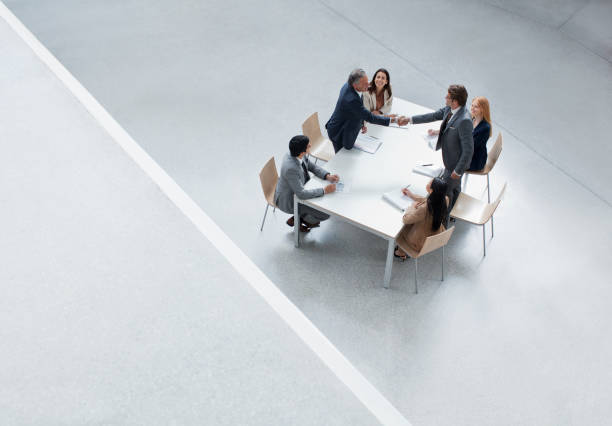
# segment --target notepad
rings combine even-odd
[[[404,195],[401,188],[383,194],[383,199],[396,208],[402,211],[406,210],[408,207],[414,203],[414,201],[411,197]],[[427,196],[425,188],[417,188],[407,185],[413,194],[423,197]]]
[[[415,173],[434,178],[435,177],[439,177],[443,174],[444,168],[433,165],[417,165],[412,171]]]
[[[373,154],[378,150],[382,143],[379,139],[368,135],[360,134],[357,138],[356,143],[355,141],[354,148],[355,148],[368,153]]]

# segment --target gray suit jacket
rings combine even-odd
[[[323,196],[324,192],[323,188],[304,190],[305,179],[303,170],[301,164],[301,160],[286,153],[282,163],[280,176],[276,187],[274,200],[278,208],[284,212],[294,214],[294,202],[293,195],[296,194],[298,198],[303,200]],[[312,163],[305,156],[305,163],[309,171],[314,173],[319,178],[324,179],[328,172],[322,168]]]
[[[436,150],[442,149],[442,155],[445,168],[445,176],[449,176],[453,171],[461,176],[471,163],[474,148],[473,137],[473,126],[470,114],[464,105],[450,119],[444,131],[439,137]],[[447,106],[432,113],[415,116],[410,119],[415,124],[425,123],[444,119],[452,110]]]

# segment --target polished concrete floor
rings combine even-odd
[[[469,1],[389,2],[378,11],[367,1],[280,2],[187,2],[141,1],[97,3],[66,1],[6,1],[7,5],[132,135],[152,155],[242,249],[396,407],[415,425],[559,425],[606,424],[612,413],[612,359],[609,262],[612,252],[610,146],[606,132],[612,92],[611,4],[605,1]],[[257,174],[270,155],[280,160],[290,136],[299,133],[302,120],[316,110],[324,122],[332,111],[338,91],[350,70],[358,65],[371,72],[382,65],[390,70],[395,95],[433,108],[441,105],[447,84],[464,82],[471,95],[485,95],[491,100],[494,130],[504,134],[504,150],[491,181],[494,194],[506,180],[510,188],[496,215],[496,233],[483,260],[479,229],[459,223],[448,252],[447,281],[437,282],[439,256],[433,255],[421,262],[421,294],[411,293],[412,264],[395,264],[391,291],[381,289],[385,250],[384,241],[333,219],[308,235],[302,249],[294,249],[284,213],[270,214],[263,233],[258,232],[264,206]],[[467,192],[482,196],[482,182],[473,177]]]
[[[0,51],[7,66],[0,79],[2,127],[0,167],[1,218],[5,225],[0,246],[0,332],[3,347],[0,351],[0,425],[171,424],[374,424],[375,418],[278,316],[109,136],[9,27],[0,19]]]

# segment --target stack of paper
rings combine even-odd
[[[403,194],[402,189],[397,189],[383,194],[383,199],[389,203],[393,206],[403,211],[415,202],[413,199]],[[425,197],[426,193],[425,188],[414,188],[409,185],[408,186],[413,194],[423,197]]]
[[[368,135],[360,134],[357,139],[353,147],[359,150],[373,154],[377,151],[382,143],[379,139]]]
[[[442,167],[440,167],[430,164],[427,165],[417,165],[412,171],[415,173],[431,177],[440,177],[445,169]]]
[[[412,204],[413,200],[409,197],[405,195],[399,190],[394,190],[383,194],[383,199],[389,203],[393,206],[403,211]]]

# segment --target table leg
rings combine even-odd
[[[391,277],[392,264],[393,260],[393,255],[395,244],[395,239],[388,239],[388,247],[386,263],[385,269],[384,280],[384,288],[389,288],[389,285]]]
[[[300,221],[298,209],[299,204],[297,198],[294,194],[294,244],[296,248],[299,247],[299,235]]]

